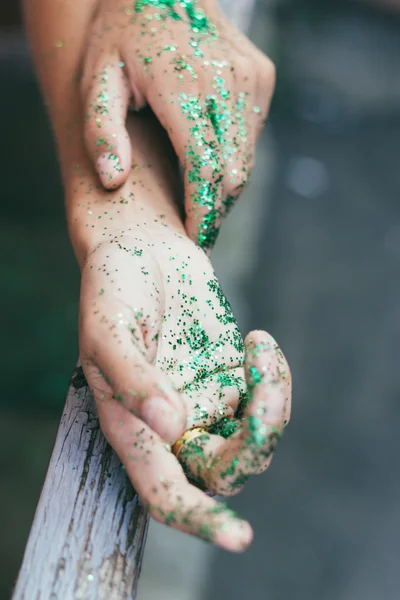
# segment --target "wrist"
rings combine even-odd
[[[98,228],[87,227],[81,220],[69,220],[68,225],[70,240],[81,271],[82,271],[89,258],[96,250],[113,242],[117,241],[128,247],[140,243],[150,247],[159,242],[165,243],[168,246],[176,244],[177,236],[181,239],[188,237],[180,221],[173,218],[169,220],[167,216],[161,221],[153,218],[151,221],[142,215],[139,219],[138,217],[127,220],[121,219],[114,223],[112,227],[107,227],[107,231],[105,232]]]

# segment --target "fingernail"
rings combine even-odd
[[[182,432],[181,420],[179,411],[175,408],[163,397],[151,397],[145,401],[142,410],[142,417],[145,422],[166,441],[170,443],[174,442],[178,439]]]
[[[111,152],[107,152],[102,154],[96,161],[96,166],[102,183],[104,187],[108,187],[112,186],[113,182],[123,170],[121,167],[120,160],[119,156]]]

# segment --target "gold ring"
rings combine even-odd
[[[185,431],[181,437],[172,445],[171,450],[174,455],[178,458],[181,451],[183,447],[186,443],[195,439],[195,438],[208,433],[204,428],[196,427]]]

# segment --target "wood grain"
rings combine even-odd
[[[125,474],[118,459],[100,431],[97,414],[92,395],[83,388],[77,392],[71,385],[48,470],[27,545],[23,562],[13,596],[13,600],[109,600],[134,599],[138,579],[148,523],[148,518]]]

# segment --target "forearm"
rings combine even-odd
[[[82,114],[79,87],[80,66],[85,45],[88,28],[99,0],[70,0],[66,2],[59,0],[23,0],[26,27],[34,61],[44,98],[48,108],[58,147],[58,153],[64,181],[65,182],[72,163],[87,160],[82,139]]]
[[[178,200],[181,194],[179,173],[177,160],[165,132],[150,111],[146,110],[138,114],[131,114],[127,121],[127,128],[133,152],[133,164],[127,182],[116,191],[106,191],[98,183],[90,164],[88,173],[79,175],[75,180],[77,184],[71,192],[68,204],[68,217],[70,233],[75,248],[82,248],[85,254],[103,242],[122,235],[135,236],[145,234],[149,241],[154,240],[162,231],[165,236],[165,226],[172,228],[175,232],[186,235],[178,208]]]
[[[134,146],[134,161],[136,165],[124,187],[115,192],[106,192],[99,185],[84,145],[81,98],[79,85],[80,65],[84,51],[87,30],[98,0],[72,0],[68,3],[52,0],[24,0],[25,19],[36,68],[57,141],[58,153],[64,182],[67,217],[71,241],[81,267],[92,249],[112,234],[144,222],[150,231],[157,214],[162,214],[164,223],[184,231],[176,207],[176,200],[179,194],[177,165],[168,140],[161,127],[148,115],[131,115],[128,120],[130,138]]]

